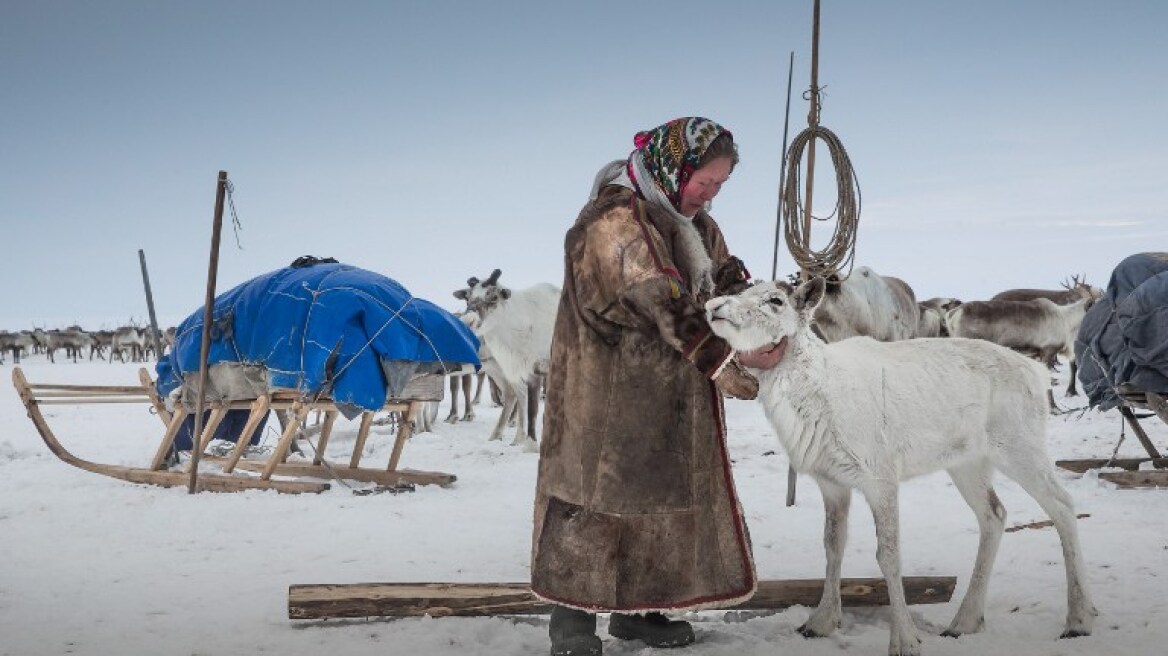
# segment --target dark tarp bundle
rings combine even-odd
[[[212,435],[212,440],[236,441],[240,437],[250,415],[250,410],[234,409],[228,411]],[[190,451],[193,447],[194,417],[193,413],[186,417],[175,438],[171,449],[180,452]],[[267,423],[268,418],[266,414],[260,421],[252,433],[248,443],[254,446],[259,444]],[[207,426],[211,411],[205,411],[202,426]]]
[[[1105,410],[1116,407],[1119,401],[1114,389],[1120,385],[1128,385],[1139,391],[1168,394],[1168,252],[1150,252],[1132,255],[1124,259],[1114,270],[1104,296],[1088,311],[1081,324],[1075,343],[1075,353],[1080,381],[1092,407]]]
[[[208,398],[247,398],[271,389],[294,389],[308,399],[323,394],[333,399],[349,415],[361,410],[378,411],[389,398],[398,398],[413,374],[450,372],[464,364],[478,365],[478,339],[457,317],[428,301],[416,298],[397,282],[382,275],[348,265],[316,260],[298,263],[252,279],[215,298],[208,363],[211,373]],[[186,393],[197,389],[204,309],[199,308],[178,326],[174,348],[157,363],[157,389],[164,397],[181,386]]]

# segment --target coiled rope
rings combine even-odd
[[[846,279],[852,269],[861,201],[858,180],[849,157],[840,140],[830,129],[814,124],[795,137],[788,151],[787,168],[788,172],[782,198],[786,220],[784,232],[786,242],[793,259],[809,276],[838,274],[846,268],[847,272],[840,277]],[[816,250],[811,247],[810,235],[805,228],[804,210],[799,173],[805,147],[816,137],[828,146],[836,176],[836,203],[831,213],[824,217],[811,216],[819,222],[836,218],[835,228],[831,240],[823,249]]]

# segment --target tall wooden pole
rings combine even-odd
[[[777,280],[777,263],[780,240],[780,235],[782,231],[783,207],[783,196],[785,185],[786,154],[788,143],[788,132],[793,73],[793,64],[794,52],[790,51],[787,93],[781,159],[778,206],[776,220],[776,227],[774,243],[772,267],[772,280]]]
[[[145,257],[143,249],[139,249],[138,251],[148,310],[152,334],[152,340],[156,355],[156,361],[161,359],[162,353],[160,335],[155,310]]]
[[[815,0],[814,7],[811,76],[809,97],[810,105],[808,116],[808,127],[813,131],[808,142],[808,151],[806,171],[807,175],[803,224],[803,232],[805,239],[809,242],[811,226],[813,190],[815,167],[815,151],[816,139],[814,131],[818,126],[819,116],[818,58],[819,40],[820,12],[820,0]],[[802,275],[804,282],[809,278],[809,272],[804,269]],[[810,247],[809,243],[805,243],[804,247]]]
[[[218,177],[210,256],[200,349],[199,374],[196,409],[192,439],[192,447],[188,493],[196,493],[198,468],[202,447],[201,438],[203,419],[205,408],[205,391],[208,379],[208,355],[210,344],[210,332],[212,323],[223,212],[227,180],[227,171],[220,171]]]
[[[809,91],[810,106],[808,117],[808,127],[811,132],[808,141],[808,153],[806,169],[807,175],[803,221],[803,235],[806,242],[802,245],[806,250],[810,250],[810,240],[815,160],[815,146],[816,140],[815,131],[818,127],[819,115],[818,54],[819,45],[820,0],[815,0],[813,14],[813,30],[810,93]],[[797,475],[792,465],[788,468],[786,506],[793,506],[796,501],[796,489]],[[801,271],[801,281],[806,282],[810,277],[810,272],[804,267]]]

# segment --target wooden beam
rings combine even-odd
[[[52,384],[36,383],[28,383],[26,380],[26,386],[33,392],[39,392],[43,390],[49,390],[79,392],[104,393],[145,394],[147,390],[140,386],[125,386],[91,385]],[[43,396],[37,393],[37,397]]]
[[[1111,467],[1132,471],[1138,470],[1143,463],[1151,463],[1152,468],[1161,469],[1168,468],[1168,458],[1153,459],[1149,458],[1126,458],[1122,459],[1094,459],[1060,460],[1056,461],[1056,466],[1066,470],[1078,473],[1085,473],[1090,470]]]
[[[1099,478],[1116,484],[1120,489],[1145,488],[1168,488],[1168,471],[1161,470],[1159,471],[1132,471],[1099,473]]]
[[[305,584],[289,586],[289,619],[357,618],[361,617],[474,616],[549,613],[552,605],[535,597],[526,583],[366,583],[362,584]],[[796,605],[814,606],[820,601],[823,579],[759,581],[758,591],[750,601],[722,609],[749,610],[781,609]],[[956,577],[903,577],[907,602],[911,604],[948,603],[956,586]],[[846,606],[879,606],[888,604],[887,588],[883,578],[844,578],[841,583],[842,604]]]

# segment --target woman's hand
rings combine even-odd
[[[765,370],[774,368],[783,359],[787,346],[787,341],[784,337],[780,342],[751,351],[741,351],[736,354],[737,361],[745,367]]]

